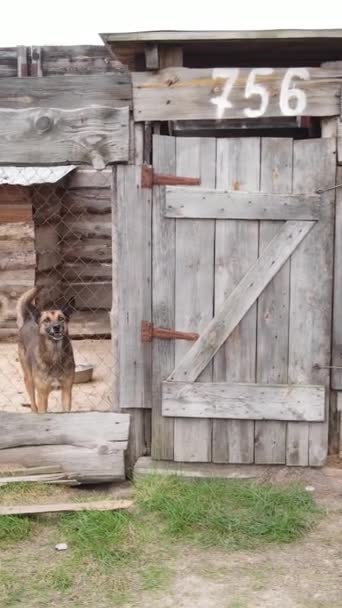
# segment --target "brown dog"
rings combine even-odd
[[[25,384],[30,400],[32,412],[44,413],[47,411],[49,393],[55,385],[60,385],[62,392],[62,404],[63,410],[68,413],[71,409],[72,397],[72,389],[75,371],[75,365],[72,347],[68,334],[68,323],[72,310],[71,302],[59,309],[44,309],[40,311],[33,303],[39,289],[34,288],[22,295],[17,304],[17,323],[19,331],[19,358],[23,370]]]

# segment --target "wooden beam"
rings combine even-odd
[[[342,166],[342,120],[341,118],[338,122],[337,129],[337,163]],[[342,111],[341,109],[341,113],[342,115]]]
[[[110,108],[131,107],[131,85],[128,73],[115,72],[108,74],[75,75],[60,75],[41,78],[37,77],[23,78],[2,78],[0,92],[0,109],[21,110],[35,108],[56,108],[68,110],[77,109],[92,106],[97,106]]]
[[[43,111],[38,108],[33,108],[20,111],[9,109],[0,109],[0,164],[35,164],[39,165],[50,164],[92,164],[95,169],[102,169],[109,163],[128,160],[128,148],[129,141],[128,122],[129,112],[128,108],[90,107],[69,110],[52,107]]]
[[[0,515],[26,515],[46,513],[72,512],[83,511],[111,511],[125,509],[129,508],[133,505],[133,501],[129,500],[112,500],[108,501],[94,501],[74,503],[35,504],[25,505],[3,506],[0,507]]]
[[[2,412],[0,416],[0,452],[4,449],[27,446],[35,446],[65,444],[80,446],[91,447],[115,442],[117,450],[121,446],[124,450],[127,444],[129,425],[129,416],[125,414],[92,412],[88,413],[48,414],[41,416]]]
[[[168,380],[187,381],[194,381],[203,370],[254,303],[261,293],[312,228],[315,222],[289,222],[285,223],[278,233],[267,246],[262,254],[252,266],[234,290],[232,294],[226,299],[200,337],[180,362],[170,376]]]
[[[304,30],[302,29],[280,29],[275,30],[227,30],[191,31],[187,30],[183,31],[154,31],[119,33],[105,33],[99,34],[106,43],[126,42],[124,43],[135,42],[141,43],[148,42],[175,42],[208,41],[243,40],[265,39],[270,40],[275,39],[338,38],[342,38],[342,29],[336,29]]]
[[[342,68],[270,68],[262,73],[252,68],[208,69],[191,69],[180,67],[168,67],[155,73],[143,72],[132,72],[134,116],[136,121],[205,120],[215,120],[223,118],[238,119],[252,117],[270,117],[294,115],[319,116],[332,116],[340,114],[340,106],[339,97],[342,84]],[[256,83],[262,87],[265,102],[262,106],[260,95],[253,90]],[[230,91],[224,90],[227,85]]]
[[[164,416],[195,418],[211,418],[249,420],[271,420],[320,422],[324,420],[325,390],[324,386],[276,385],[248,384],[208,383],[163,382],[163,399],[162,412]]]
[[[320,195],[286,194],[270,194],[262,192],[239,192],[187,187],[166,187],[165,217],[172,218],[230,219],[253,220],[317,220],[320,216]]]

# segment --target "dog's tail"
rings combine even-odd
[[[39,289],[38,287],[34,287],[23,294],[19,299],[17,303],[17,326],[20,330],[26,320],[32,317],[32,313],[34,309],[33,302],[37,293],[38,293]]]

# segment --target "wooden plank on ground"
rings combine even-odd
[[[286,194],[273,194],[267,191],[261,192],[240,192],[186,187],[175,187],[166,187],[166,196],[165,217],[180,218],[185,218],[253,220],[317,220],[320,216],[320,195]]]
[[[215,222],[211,220],[188,220],[178,219],[176,223],[176,267],[175,290],[175,327],[187,331],[201,332],[213,317],[214,265],[214,238]],[[182,176],[190,175],[194,177],[200,177],[202,184],[207,187],[215,187],[216,140],[211,138],[176,138],[176,174]],[[174,434],[174,460],[182,462],[206,462],[211,460],[211,444],[212,426],[210,420],[185,420],[176,418]],[[176,366],[191,346],[191,342],[177,341],[175,348],[175,358]],[[212,380],[212,364],[209,365],[197,379],[201,382]]]
[[[287,383],[288,369],[288,338],[289,316],[289,299],[290,295],[289,284],[290,262],[288,261],[265,289],[258,301],[257,350],[257,382],[264,383]],[[290,193],[292,189],[292,177],[293,143],[291,139],[265,138],[261,140],[261,190],[271,193]],[[286,456],[286,423],[271,421],[259,422],[255,422],[255,464],[285,464]],[[279,230],[280,223],[275,221],[264,221],[259,224],[259,252],[263,252],[266,246]]]
[[[322,208],[321,219],[293,255],[291,261],[290,296],[289,359],[288,383],[319,384],[329,388],[329,370],[316,367],[330,365],[331,349],[333,246],[334,228],[333,224],[335,191],[331,190],[322,195]],[[312,192],[318,189],[329,188],[335,184],[336,152],[336,140],[332,138],[296,141],[294,147],[293,191]],[[325,422],[316,424],[292,423],[288,424],[287,437],[287,464],[302,466],[323,466],[327,455],[328,425],[328,408]],[[327,409],[329,391],[327,389]]]
[[[128,161],[129,137],[129,131],[128,127],[129,115],[129,107],[117,108],[111,102],[111,106],[95,105],[90,105],[87,90],[83,92],[87,101],[82,107],[74,109],[59,108],[56,102],[50,107],[43,110],[38,107],[18,110],[1,108],[2,99],[0,94],[0,162],[4,164],[29,164],[33,165],[60,164],[92,164],[95,169],[103,169],[109,163],[124,161]],[[41,78],[37,80],[44,82],[49,79]]]
[[[0,515],[26,515],[46,513],[73,512],[84,511],[111,511],[124,509],[128,509],[133,505],[133,501],[129,500],[107,500],[105,501],[94,501],[74,503],[35,504],[7,506],[0,506]]]
[[[37,416],[24,413],[22,414],[3,412],[0,415],[0,454],[3,449],[27,446],[57,445],[63,443],[76,446],[93,447],[115,443],[117,450],[120,445],[124,450],[127,444],[129,426],[129,415],[125,414],[93,412],[58,414],[46,414],[42,416]]]
[[[141,343],[141,320],[151,321],[151,190],[141,188],[141,166],[117,166],[116,179],[116,199],[118,223],[118,245],[119,333],[119,358],[120,362],[119,371],[120,376],[119,385],[119,403],[121,408],[151,408],[151,343]]]
[[[214,294],[215,312],[222,306],[225,298],[230,295],[258,256],[258,226],[256,221],[218,220],[216,224],[215,247],[215,290]],[[216,184],[218,188],[241,191],[259,189],[260,176],[260,140],[256,138],[217,140],[217,167]],[[254,305],[231,334],[214,358],[214,380],[225,382],[255,382],[256,354],[256,306]],[[254,458],[254,421],[219,421],[213,420],[213,461],[220,463],[252,463]]]
[[[66,478],[70,476],[74,479],[86,483],[98,483],[117,480],[125,478],[124,454],[124,449],[117,449],[114,442],[112,448],[110,444],[94,445],[91,447],[86,447],[74,445],[69,445],[65,443],[58,445],[35,445],[24,447],[5,449],[0,449],[0,469],[2,465],[21,466],[25,465],[31,467],[40,466],[43,461],[47,465],[56,465],[62,467]],[[21,416],[31,417],[28,413]],[[104,414],[108,416],[111,414]]]
[[[164,416],[176,416],[191,418],[216,418],[223,419],[258,420],[309,421],[320,422],[324,420],[325,395],[325,388],[321,386],[243,384],[239,383],[230,384],[222,382],[218,383],[200,382],[196,383],[176,382],[163,382],[163,405],[162,412]]]
[[[281,68],[269,68],[263,71],[251,68],[216,68],[192,69],[181,67],[169,67],[156,72],[132,72],[134,117],[136,121],[158,121],[231,118],[235,119],[258,116],[267,117],[293,115],[294,111],[289,99],[295,81],[298,96],[292,92],[292,100],[295,105],[295,114],[313,116],[332,116],[340,114],[339,94],[342,83],[342,68],[315,68],[311,67]],[[249,88],[255,86],[255,82],[262,86],[267,98],[266,104],[262,108],[250,99],[253,93],[248,94]],[[259,110],[259,114],[254,113]]]
[[[248,271],[233,292],[224,302],[198,339],[189,351],[183,358],[169,377],[169,380],[186,381],[194,381],[206,366],[254,303],[264,289],[277,273],[286,261],[310,231],[315,223],[310,221],[298,222],[287,221],[265,249],[263,253]]]
[[[164,215],[164,189],[159,186],[153,186],[153,204],[152,235],[153,239],[152,264],[153,268],[152,279],[153,322],[155,326],[175,328],[175,238],[176,232],[175,219],[165,220]],[[174,367],[175,359],[175,343],[171,340],[153,340],[152,365],[153,370],[152,381],[152,433],[151,456],[157,460],[173,460],[174,450],[174,421],[162,416],[162,381],[165,380]],[[153,135],[153,167],[156,172],[174,174],[176,173],[176,146],[174,137],[169,137]]]

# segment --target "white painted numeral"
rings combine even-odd
[[[309,71],[305,68],[289,68],[285,75],[281,86],[280,97],[280,109],[282,113],[287,116],[296,116],[302,114],[305,110],[307,101],[305,92],[295,87],[290,87],[292,78],[296,77],[307,81],[310,77]],[[291,107],[290,104],[291,99],[296,100],[295,105]]]
[[[270,96],[269,92],[266,87],[260,84],[256,84],[255,80],[257,76],[267,76],[272,74],[274,70],[271,68],[256,68],[251,71],[246,82],[245,95],[247,99],[254,95],[258,95],[261,100],[260,107],[257,109],[245,108],[244,112],[248,118],[256,118],[262,116],[265,112],[267,108]]]
[[[210,99],[211,103],[217,105],[217,119],[221,119],[223,117],[225,109],[233,107],[231,101],[229,101],[229,96],[236,81],[239,73],[239,68],[215,68],[213,71],[213,79],[224,78],[226,81],[223,88],[222,93],[218,96]]]

